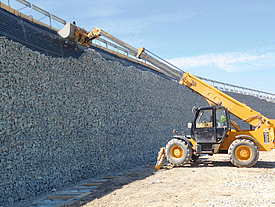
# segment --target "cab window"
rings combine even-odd
[[[196,120],[196,128],[200,128],[213,127],[213,118],[212,109],[208,109],[210,110],[202,110],[200,111]]]
[[[217,126],[218,128],[222,128],[227,126],[227,123],[225,111],[224,109],[217,109],[216,112],[216,118]]]

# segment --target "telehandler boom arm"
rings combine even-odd
[[[198,78],[192,75],[187,72],[185,72],[180,82],[183,86],[184,85],[188,87],[202,96],[207,100],[210,105],[218,105],[225,106],[229,112],[230,112],[242,120],[255,127],[256,128],[258,128],[263,124],[269,127],[274,127],[275,120],[269,119],[258,112],[252,109],[248,106],[243,103],[240,102],[210,85],[204,82]]]

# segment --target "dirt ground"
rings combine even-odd
[[[164,165],[163,168],[157,171],[151,168],[143,168],[139,170],[128,172],[122,176],[114,179],[109,180],[92,192],[93,193],[69,207],[84,206],[84,207],[111,206],[151,206],[149,207],[162,206],[219,206],[275,206],[275,151],[269,152],[260,152],[260,156],[259,160],[255,166],[251,168],[238,168],[233,166],[226,155],[203,156],[194,164],[182,167],[172,168]]]

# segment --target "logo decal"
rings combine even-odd
[[[263,132],[264,130],[263,134],[264,132],[264,142],[265,144],[269,144],[269,134],[268,129],[264,129]]]

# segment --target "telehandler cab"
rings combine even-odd
[[[195,113],[195,117],[192,123],[188,123],[188,127],[191,128],[191,135],[188,136],[182,135],[181,136],[176,133],[172,140],[169,141],[166,146],[166,156],[168,161],[176,166],[185,164],[192,160],[195,161],[202,154],[213,154],[218,152],[220,145],[225,139],[227,134],[230,129],[230,122],[229,124],[230,117],[228,112],[225,107],[221,106],[211,106],[207,107],[203,107],[196,109]],[[192,152],[192,147],[194,148],[193,153]]]

